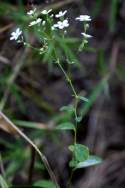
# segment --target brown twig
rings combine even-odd
[[[116,67],[118,55],[120,46],[119,42],[117,41],[118,42],[114,42],[112,49],[111,58],[110,68],[111,72],[115,72],[114,71]]]
[[[0,29],[0,34],[2,34],[2,33],[7,31],[8,30],[13,27],[14,24],[12,23],[9,24],[1,28]]]

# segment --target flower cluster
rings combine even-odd
[[[52,27],[52,31],[53,30],[56,28],[63,29],[69,26],[69,23],[67,19],[66,19],[62,21],[58,21],[56,25],[55,23]]]
[[[36,19],[31,22],[30,21],[29,27],[39,24],[42,22],[42,25],[45,25],[45,20],[43,20],[43,23],[41,18],[38,18]],[[32,9],[34,10],[30,10],[28,13],[27,11],[27,15],[31,16],[35,16],[36,9]],[[51,9],[49,10],[43,10],[41,13],[41,14],[46,15],[47,15],[53,10]]]
[[[55,15],[55,18],[59,18],[61,20],[57,21],[57,23],[52,26],[52,30],[55,30],[57,28],[62,30],[63,29],[69,27],[69,23],[68,19],[64,19],[65,14],[66,16],[67,10],[63,11],[59,11],[59,13]]]
[[[56,15],[55,13],[55,17],[53,14],[49,15],[50,12],[52,12],[52,9],[46,10],[41,11],[39,15],[41,14],[41,16],[39,17],[37,17],[36,10],[36,8],[27,12],[27,15],[33,18],[32,22],[31,20],[28,26],[31,27],[37,25],[43,27],[45,27],[47,23],[47,18],[50,17],[48,18],[52,19],[51,26],[52,31],[59,29],[62,30],[69,27],[69,22],[68,18],[64,18],[67,13],[67,10],[61,11],[59,11]],[[80,16],[75,18],[75,20],[82,22],[83,22],[84,28],[84,32],[81,33],[81,34],[84,38],[85,39],[84,42],[87,43],[87,39],[91,38],[93,36],[86,34],[88,33],[86,33],[89,26],[88,22],[92,21],[91,20],[90,16],[86,15],[80,15]],[[17,42],[19,38],[22,34],[22,32],[19,27],[18,29],[17,27],[16,31],[11,33],[10,41],[11,40],[17,40]],[[55,18],[55,19],[59,19],[55,24],[54,21],[54,16]],[[47,17],[44,17],[44,15],[47,15]],[[66,32],[66,30],[63,31]],[[39,29],[40,31],[40,28]]]
[[[42,19],[40,18],[39,18],[35,20],[31,22],[30,22],[29,26],[31,26],[41,23]]]

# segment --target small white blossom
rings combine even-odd
[[[43,22],[42,20],[42,22],[43,27],[46,23],[45,19]]]
[[[58,21],[56,25],[55,23],[52,27],[52,30],[56,29],[54,28],[64,29],[64,28],[69,26],[69,23],[67,19],[63,20],[65,21]]]
[[[92,36],[85,33],[80,33],[86,38],[92,38]]]
[[[57,14],[55,16],[56,18],[63,17],[67,12],[67,10],[63,11],[61,11]]]
[[[37,19],[37,20],[30,22],[29,26],[31,26],[41,23],[42,19],[40,18]]]
[[[49,14],[52,10],[53,9],[49,9],[47,12],[47,10],[43,10],[41,13],[45,15]]]
[[[50,28],[53,30],[55,30],[55,24]]]
[[[53,18],[54,16],[54,14],[51,14],[50,17]]]
[[[34,14],[36,10],[36,8],[27,12],[27,15],[31,16],[34,15]]]
[[[86,15],[80,15],[80,16],[76,18],[76,20],[83,21],[91,21],[91,20],[90,16]]]
[[[11,33],[11,35],[10,40],[17,40],[22,33],[22,32],[19,27],[18,29],[17,27],[16,31]]]

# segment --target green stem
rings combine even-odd
[[[75,127],[75,131],[74,140],[74,144],[76,144],[77,140],[77,118],[78,120],[77,111],[78,99],[76,97],[75,104],[74,114],[75,116],[75,125],[76,123]]]
[[[74,134],[74,144],[76,144],[77,136],[77,117],[78,119],[77,112],[77,108],[78,100],[78,96],[74,87],[72,81],[66,72],[61,64],[59,59],[57,57],[57,63],[58,65],[62,71],[64,75],[72,90],[73,94],[73,95],[75,98],[75,103],[74,107],[75,105],[74,113],[75,117],[76,127]]]
[[[72,90],[74,97],[77,98],[77,96],[78,96],[72,83],[72,81],[64,69],[59,60],[60,59],[57,59],[57,63],[60,68],[64,74],[64,75]]]
[[[67,188],[71,188],[71,183],[74,171],[74,169],[72,169],[69,180],[67,184]]]

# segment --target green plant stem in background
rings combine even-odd
[[[118,7],[118,0],[111,0],[110,11],[109,24],[109,28],[110,32],[113,32],[115,28],[116,23],[116,19]]]

